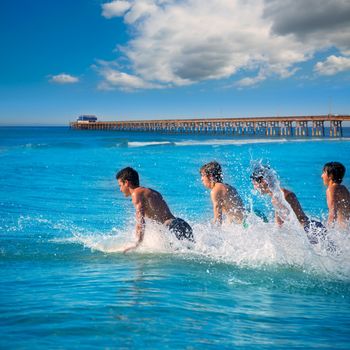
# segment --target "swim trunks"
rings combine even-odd
[[[182,240],[186,239],[190,241],[194,242],[193,233],[192,229],[188,223],[182,219],[180,218],[176,218],[172,220],[168,226],[170,231],[175,234],[178,240]]]
[[[304,226],[304,229],[307,235],[308,240],[312,244],[317,244],[321,242],[322,240],[324,245],[325,244],[326,249],[328,252],[335,253],[337,250],[336,244],[331,240],[327,237],[327,230],[325,226],[321,223],[317,221],[313,220],[309,220]]]
[[[304,226],[304,230],[307,234],[308,239],[311,244],[316,244],[319,242],[319,238],[324,240],[326,236],[327,230],[323,224],[317,221],[313,220],[309,220]]]

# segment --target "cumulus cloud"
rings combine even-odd
[[[119,71],[117,68],[115,68],[113,63],[109,64],[108,62],[99,62],[98,70],[100,75],[105,79],[99,85],[99,90],[110,90],[116,88],[127,91],[132,91],[140,89],[145,89],[158,88],[159,86],[146,81],[139,77],[134,75]]]
[[[337,73],[345,71],[350,70],[350,58],[331,55],[323,62],[319,62],[316,64],[314,69],[316,73],[320,74],[321,75],[328,75],[328,76],[337,74]]]
[[[303,0],[286,0],[282,1],[276,0],[266,0],[266,4],[264,14],[265,17],[271,20],[273,32],[278,35],[293,35],[306,44],[310,44],[316,47],[320,47],[334,46],[344,53],[349,53],[350,47],[350,1],[346,0],[307,0],[307,3]]]
[[[127,44],[119,49],[128,63],[128,72],[124,77],[122,69],[116,70],[114,74],[106,74],[104,65],[100,69],[107,85],[125,88],[125,83],[130,77],[137,78],[128,80],[134,89],[190,85],[202,81],[234,77],[238,71],[249,76],[240,80],[236,85],[241,87],[254,85],[272,76],[286,78],[296,73],[299,64],[312,58],[317,50],[333,47],[338,48],[343,55],[350,51],[347,20],[349,0],[310,0],[306,2],[299,0],[286,0],[282,2],[275,0],[213,0],[209,1],[195,0],[130,0],[128,1],[114,1],[103,5],[103,15],[109,18],[122,15],[125,23],[129,25],[133,36]],[[337,20],[325,20],[326,13],[330,19],[334,14]],[[250,78],[252,72],[257,72],[255,78]],[[117,77],[108,80],[110,76]]]
[[[117,0],[119,1],[113,1],[110,3],[106,3],[102,5],[102,10],[103,8],[102,14],[104,17],[109,18],[116,17],[124,15],[125,12],[130,9],[131,5],[132,4],[128,1],[121,1]]]
[[[110,3],[106,3],[102,5],[102,15],[107,18],[118,17],[125,15],[125,23],[131,24],[135,22],[141,18],[151,14],[157,11],[157,6],[153,0],[145,0],[129,1],[115,0]],[[158,1],[158,3],[162,3],[162,1]]]
[[[236,83],[235,85],[238,87],[247,87],[256,85],[257,83],[262,81],[266,79],[267,78],[263,75],[259,75],[255,77],[249,77],[243,78],[237,82]]]
[[[57,75],[51,76],[50,81],[50,82],[60,84],[70,84],[79,82],[79,78],[73,76],[65,73],[62,73]]]

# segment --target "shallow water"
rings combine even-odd
[[[251,215],[247,230],[235,225],[217,229],[209,224],[212,214],[209,194],[201,184],[198,170],[204,163],[215,159],[222,164],[226,181],[237,188],[247,206],[258,208],[271,218],[272,212],[269,200],[254,193],[249,178],[252,160],[268,162],[277,172],[282,185],[295,192],[307,214],[324,221],[327,211],[324,188],[320,177],[323,163],[336,159],[350,169],[350,138],[330,140],[246,139],[104,132],[84,132],[60,128],[0,128],[0,259],[1,269],[0,310],[1,348],[27,349],[31,347],[56,349],[77,348],[205,348],[296,348],[305,347],[348,349],[350,339],[350,245],[349,232],[332,231],[330,235],[338,248],[336,253],[328,252],[323,244],[311,246],[302,231],[294,222],[281,230]],[[190,246],[177,241],[161,227],[149,222],[144,244],[138,252],[125,255],[117,252],[133,239],[134,211],[131,202],[120,193],[114,178],[116,171],[129,164],[140,172],[142,184],[161,192],[175,215],[185,218],[193,227],[196,243]],[[348,173],[344,184],[350,185]]]

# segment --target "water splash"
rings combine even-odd
[[[271,201],[273,205],[278,216],[285,222],[293,222],[293,224],[298,224],[298,221],[290,205],[286,200],[282,191],[278,177],[276,172],[272,168],[267,165],[262,164],[262,160],[258,161],[252,161],[253,167],[252,176],[256,178],[262,178],[267,184],[268,188],[271,192]]]
[[[259,268],[268,266],[273,267],[293,267],[307,273],[320,274],[328,277],[350,281],[350,239],[348,235],[335,231],[330,233],[332,239],[339,248],[336,252],[329,252],[326,242],[321,241],[316,245],[311,245],[301,226],[287,225],[281,228],[277,227],[272,223],[264,223],[253,214],[249,214],[248,227],[244,228],[240,225],[230,224],[220,228],[209,224],[197,223],[192,225],[196,242],[178,241],[169,231],[159,224],[148,222],[144,240],[138,249],[129,254],[172,254],[184,257],[186,259],[196,259],[237,265],[242,267]],[[133,228],[129,226],[127,230],[114,230],[108,233],[74,233],[75,241],[93,250],[108,253],[121,253],[134,239]]]

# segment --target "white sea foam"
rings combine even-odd
[[[328,236],[337,248],[336,252],[329,251],[327,239],[314,245],[310,244],[301,226],[289,225],[279,228],[272,223],[263,223],[253,215],[248,219],[248,228],[244,228],[240,225],[227,225],[220,228],[208,224],[198,223],[192,224],[194,235],[196,242],[179,241],[167,230],[155,223],[148,223],[144,240],[137,250],[126,254],[142,254],[147,253],[158,254],[169,253],[182,256],[186,259],[203,259],[246,267],[280,266],[300,268],[303,272],[314,273],[344,280],[350,280],[350,236],[343,232],[330,232]],[[93,250],[109,253],[120,253],[134,241],[133,227],[129,227],[126,231],[116,230],[107,234],[96,233],[84,234],[75,234],[75,241]]]
[[[349,142],[350,138],[310,138],[304,139],[278,138],[274,139],[262,138],[259,139],[253,138],[249,139],[221,139],[199,140],[194,140],[176,141],[170,144],[178,146],[222,146],[227,145],[240,146],[254,144],[273,144],[290,143],[313,142],[322,142],[329,141],[333,142],[338,141],[345,142]]]
[[[234,145],[239,146],[249,144],[273,143],[285,143],[289,141],[289,140],[282,138],[280,139],[244,139],[240,140],[234,139],[223,139],[201,140],[192,140],[176,142],[175,143],[176,146],[206,146],[211,145],[215,146],[226,145]]]
[[[142,142],[138,142],[134,141],[136,142],[128,142],[128,147],[144,147],[151,146],[168,145],[174,145],[174,143],[169,141],[156,141]]]

